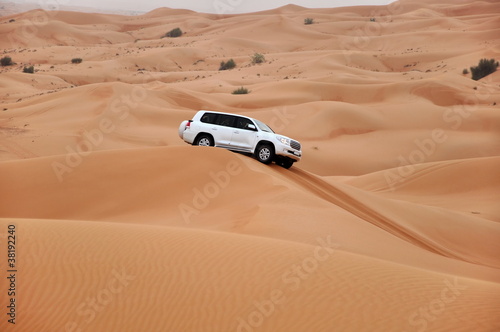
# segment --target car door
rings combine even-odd
[[[253,146],[254,146],[257,134],[257,130],[255,124],[249,119],[242,117],[236,117],[235,124],[233,130],[231,141],[231,147],[235,149],[245,151],[252,152]]]
[[[211,128],[211,132],[214,138],[216,147],[217,146],[229,148],[230,146],[231,138],[233,134],[234,125],[236,118],[235,116],[224,114],[218,114],[214,124]]]

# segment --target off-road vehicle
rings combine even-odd
[[[204,146],[212,146],[224,148],[234,151],[252,155],[262,163],[269,164],[274,161],[277,164],[288,169],[296,162],[300,160],[302,155],[301,148],[301,144],[297,141],[282,135],[276,134],[269,126],[258,120],[244,116],[233,114],[203,110],[196,113],[192,120],[183,121],[180,125],[179,130],[179,136],[186,142],[193,145]]]

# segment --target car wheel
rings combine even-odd
[[[213,138],[211,136],[204,134],[206,135],[200,135],[195,142],[194,146],[195,145],[200,146],[214,146]]]
[[[291,168],[294,163],[295,162],[289,159],[283,159],[281,160],[280,161],[278,165],[286,169],[287,169]]]
[[[271,145],[265,144],[264,145],[260,145],[257,149],[255,153],[257,160],[265,164],[269,164],[273,161],[274,157],[274,149]]]

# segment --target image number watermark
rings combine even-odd
[[[18,303],[17,299],[18,287],[18,257],[17,253],[18,247],[18,241],[17,226],[14,224],[9,224],[7,227],[7,261],[6,270],[7,278],[6,276],[7,284],[7,297],[8,301],[7,310],[7,322],[14,325],[16,324]]]

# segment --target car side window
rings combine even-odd
[[[214,113],[210,113],[206,112],[201,118],[200,121],[204,123],[215,124],[218,114]]]
[[[230,115],[220,114],[219,115],[217,119],[215,124],[228,127],[233,127],[236,117]]]
[[[236,123],[236,128],[250,130],[254,131],[256,129],[252,129],[248,126],[251,125],[255,126],[252,121],[246,118],[238,117]]]

